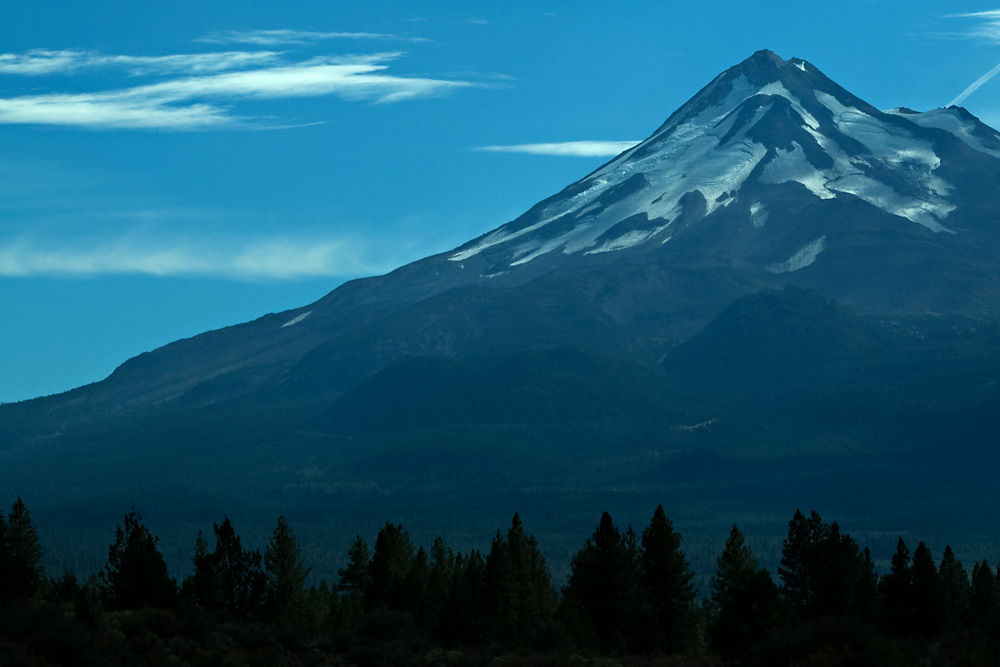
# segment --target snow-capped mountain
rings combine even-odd
[[[761,51],[716,77],[642,142],[509,223],[451,251],[407,265],[387,275],[347,283],[314,304],[172,344],[125,362],[108,380],[75,393],[68,405],[99,403],[112,412],[177,400],[200,404],[258,392],[339,395],[395,359],[415,355],[469,356],[580,343],[617,346],[650,361],[697,331],[741,295],[790,283],[815,290],[853,307],[892,316],[931,312],[995,317],[1000,296],[1000,135],[959,107],[918,113],[904,108],[881,112],[827,78],[813,64]]]
[[[45,399],[0,406],[0,488],[12,489],[72,537],[83,509],[103,522],[135,502],[176,532],[232,512],[256,522],[264,536],[278,513],[298,516],[326,535],[332,522],[347,535],[365,532],[364,520],[434,516],[459,533],[497,509],[529,508],[555,522],[553,532],[612,507],[634,515],[662,502],[686,508],[705,545],[713,518],[727,531],[734,511],[780,528],[790,507],[813,502],[847,509],[865,521],[882,512],[884,525],[956,525],[947,508],[995,508],[996,416],[1000,411],[1000,135],[962,109],[879,111],[826,78],[811,63],[760,52],[715,78],[644,141],[507,224],[459,247],[380,276],[346,283],[313,304],[170,344],[127,361],[104,381]],[[995,511],[960,529],[959,538],[981,546],[999,519]]]
[[[497,277],[535,262],[552,268],[570,256],[584,257],[630,250],[666,252],[696,228],[712,227],[723,218],[730,222],[727,261],[776,273],[796,272],[818,261],[826,253],[853,243],[848,234],[878,218],[884,231],[960,235],[968,222],[957,208],[997,205],[997,191],[982,190],[982,180],[1000,187],[1000,135],[959,107],[918,113],[903,109],[881,112],[835,84],[810,63],[795,58],[787,61],[763,50],[720,75],[667,119],[649,138],[514,221],[455,250],[447,259],[458,264],[473,264],[485,276]]]

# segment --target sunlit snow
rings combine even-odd
[[[303,313],[284,323],[280,328],[290,327],[301,322],[305,319],[310,315],[312,311],[308,311]]]
[[[810,265],[815,262],[819,254],[824,250],[826,237],[824,235],[813,241],[793,254],[789,259],[783,262],[768,265],[764,268],[771,273],[784,273],[797,271]]]
[[[905,113],[898,109],[891,109],[886,112],[901,116],[923,127],[942,129],[950,133],[974,149],[991,156],[1000,158],[1000,151],[986,147],[980,138],[975,135],[976,122],[961,118],[956,110],[948,109],[937,109],[920,113]],[[1000,134],[996,137],[1000,141]]]
[[[680,218],[691,219],[683,201],[699,207],[704,216],[733,203],[742,185],[763,162],[759,182],[769,185],[796,182],[821,199],[834,199],[839,193],[850,194],[889,213],[911,220],[936,232],[950,231],[941,223],[955,207],[946,200],[953,187],[933,172],[942,164],[930,143],[913,136],[905,127],[846,104],[827,92],[816,91],[809,110],[780,80],[759,87],[742,75],[730,80],[721,74],[700,94],[681,107],[651,138],[628,150],[581,182],[579,191],[569,197],[557,197],[530,217],[504,225],[448,258],[460,262],[504,243],[510,267],[523,265],[551,252],[594,254],[633,247],[654,238]],[[767,98],[783,97],[802,120],[802,128],[833,161],[833,166],[820,169],[808,160],[804,137],[769,153],[767,147],[747,135],[775,106]],[[905,195],[877,178],[881,169],[901,174],[914,188]],[[804,249],[798,268],[811,262],[822,249],[822,238]],[[869,150],[850,156],[838,142],[844,134]],[[761,98],[750,120],[740,118],[741,104],[756,95]],[[766,222],[769,212],[759,203],[751,211],[751,223],[758,228]],[[705,100],[714,97],[719,86],[727,86],[724,100],[706,108]],[[614,227],[627,219],[635,223],[615,237]],[[620,185],[629,189],[627,196],[604,196]],[[826,113],[839,133],[822,130],[820,117],[829,129]],[[546,233],[546,227],[559,221],[559,233]],[[927,123],[949,123],[953,121],[928,117]],[[808,71],[804,62],[792,62],[799,70]],[[974,139],[966,127],[966,142]]]

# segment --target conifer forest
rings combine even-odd
[[[878,567],[871,551],[815,512],[794,511],[776,573],[761,566],[738,526],[732,526],[707,590],[697,590],[681,537],[660,505],[642,530],[617,525],[606,511],[573,557],[565,582],[554,582],[544,556],[517,513],[486,547],[458,553],[438,538],[429,546],[414,544],[404,526],[387,522],[372,541],[359,535],[342,558],[336,581],[312,582],[301,545],[285,517],[279,517],[264,552],[246,547],[228,516],[193,538],[189,570],[179,581],[171,577],[156,537],[134,508],[108,533],[107,564],[97,573],[44,571],[43,548],[27,507],[19,497],[0,519],[0,665],[396,665],[464,667],[483,664],[532,665],[996,665],[1000,657],[1000,570],[986,559],[967,568],[949,546],[936,555],[922,542],[908,546],[901,537],[893,554],[877,554],[889,567]]]

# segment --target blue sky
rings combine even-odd
[[[100,380],[131,356],[183,337],[309,303],[352,277],[376,274],[457,245],[505,222],[597,167],[628,142],[641,140],[715,75],[761,48],[808,60],[840,84],[880,108],[905,106],[924,111],[956,100],[994,126],[1000,125],[1000,79],[981,79],[1000,64],[1000,5],[922,1],[843,0],[837,3],[768,2],[506,2],[252,3],[5,0],[0,27],[0,401],[21,400]]]

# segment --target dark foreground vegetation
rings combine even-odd
[[[309,570],[287,521],[280,516],[264,554],[246,549],[228,517],[213,526],[211,541],[199,532],[194,544],[191,573],[179,584],[171,578],[154,536],[133,509],[115,529],[104,570],[83,580],[71,571],[49,578],[42,568],[40,539],[20,498],[5,518],[0,513],[0,665],[479,665],[711,665],[733,663],[753,665],[1000,665],[1000,574],[986,561],[974,564],[970,575],[948,546],[937,563],[923,541],[912,552],[900,538],[888,572],[878,574],[870,551],[815,512],[793,514],[783,546],[778,581],[758,563],[735,525],[718,560],[710,589],[699,598],[678,534],[660,506],[642,532],[616,527],[608,513],[572,560],[568,580],[558,593],[536,543],[516,513],[506,533],[497,531],[488,552],[455,553],[438,537],[430,548],[415,547],[402,525],[386,523],[371,548],[359,535],[336,582],[307,586]]]

